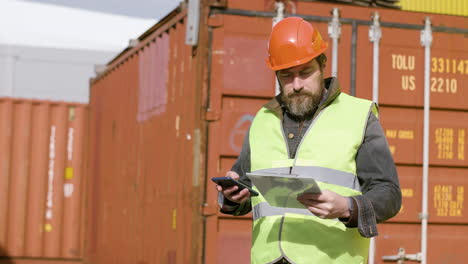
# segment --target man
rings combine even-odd
[[[382,129],[377,118],[377,109],[374,103],[341,93],[337,78],[322,78],[326,62],[325,52],[327,45],[312,25],[300,18],[290,17],[281,21],[274,27],[270,36],[268,66],[275,72],[281,87],[281,94],[265,105],[257,114],[245,139],[240,156],[227,176],[252,184],[244,173],[253,171],[297,174],[301,177],[313,178],[320,182],[322,194],[303,194],[296,198],[305,208],[292,210],[270,206],[262,196],[251,197],[247,189],[238,192],[236,186],[224,189],[217,185],[222,213],[241,215],[253,210],[253,229],[251,259],[252,263],[344,263],[366,263],[370,237],[377,236],[376,224],[392,217],[398,213],[401,205],[401,194],[395,166]]]

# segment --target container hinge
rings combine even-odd
[[[341,34],[341,24],[339,21],[340,16],[340,12],[338,8],[333,8],[331,12],[333,16],[332,20],[331,21],[328,25],[328,33],[331,39],[339,39]]]
[[[425,26],[421,33],[420,37],[421,45],[425,47],[430,47],[432,43],[433,38],[432,36],[431,21],[429,17],[426,17],[425,22]]]
[[[200,16],[200,0],[189,0],[188,4],[188,8],[187,23],[186,30],[185,43],[188,45],[192,46],[196,46],[198,43],[199,26]]]
[[[283,19],[284,19],[285,8],[284,3],[280,1],[276,1],[275,4],[276,15],[273,19],[273,26],[275,25]]]
[[[219,207],[216,205],[211,205],[207,203],[204,203],[202,207],[202,212],[203,216],[209,216],[216,215]]]
[[[369,30],[369,40],[372,42],[379,42],[382,36],[382,33],[379,20],[380,19],[378,11],[377,13],[376,11],[372,17],[373,23],[370,27]]]
[[[214,15],[210,15],[208,19],[207,25],[213,28],[215,28],[222,27],[224,23],[224,17],[222,15],[212,14]]]
[[[209,6],[212,7],[224,8],[227,7],[227,0],[209,0],[208,3]]]
[[[420,252],[415,254],[406,254],[405,249],[403,248],[399,248],[398,251],[398,255],[384,256],[382,258],[384,262],[396,262],[399,264],[404,264],[405,262],[405,260],[410,261],[416,261],[421,262],[422,260],[421,254]]]
[[[429,218],[429,214],[428,213],[424,213],[420,212],[418,215],[419,219],[422,220],[427,220]]]
[[[338,50],[339,40],[341,33],[341,24],[339,20],[340,16],[340,12],[338,8],[333,8],[331,14],[332,12],[333,17],[331,21],[328,25],[328,33],[330,37],[332,40],[332,56],[331,65],[332,71],[331,73],[333,77],[337,77],[338,71]]]
[[[214,111],[208,110],[205,115],[205,120],[208,121],[218,121],[221,117],[221,113],[218,111]]]

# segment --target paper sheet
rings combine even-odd
[[[299,175],[266,173],[254,173],[246,173],[247,176],[257,188],[265,199],[271,206],[278,207],[297,208],[304,209],[304,206],[296,200],[297,196],[303,193],[322,193],[316,181],[310,178],[297,177]]]

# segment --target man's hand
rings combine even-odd
[[[250,196],[250,193],[248,189],[244,189],[239,192],[238,190],[238,186],[234,186],[224,189],[219,185],[216,186],[216,187],[218,191],[219,192],[223,194],[227,199],[233,202],[241,204],[242,203],[246,201],[247,201]],[[232,171],[229,171],[225,174],[233,179],[237,180],[240,178],[238,174],[237,173]]]
[[[297,197],[297,200],[301,203],[311,212],[315,215],[321,218],[325,219],[342,218],[346,218],[350,217],[350,215],[347,198],[340,195],[334,192],[327,190],[322,190],[322,194],[314,194],[308,193],[302,194]]]

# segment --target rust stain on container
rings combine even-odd
[[[0,98],[0,146],[3,156],[0,166],[0,183],[2,187],[0,207],[0,247],[4,248],[5,256],[12,257],[59,258],[64,259],[81,257],[81,242],[75,245],[77,254],[72,256],[61,253],[62,241],[73,240],[80,240],[79,234],[82,229],[82,225],[64,226],[60,219],[69,217],[62,211],[66,209],[67,214],[74,215],[82,210],[82,202],[74,207],[62,206],[61,201],[64,195],[62,180],[65,171],[59,160],[64,160],[67,155],[66,148],[66,132],[68,125],[67,118],[60,118],[66,113],[68,108],[77,108],[75,128],[80,131],[81,135],[76,141],[77,150],[71,160],[77,166],[76,178],[82,178],[82,163],[75,163],[83,158],[83,152],[81,148],[85,142],[84,132],[86,128],[87,109],[85,105],[58,102]],[[83,197],[77,197],[80,201]]]

